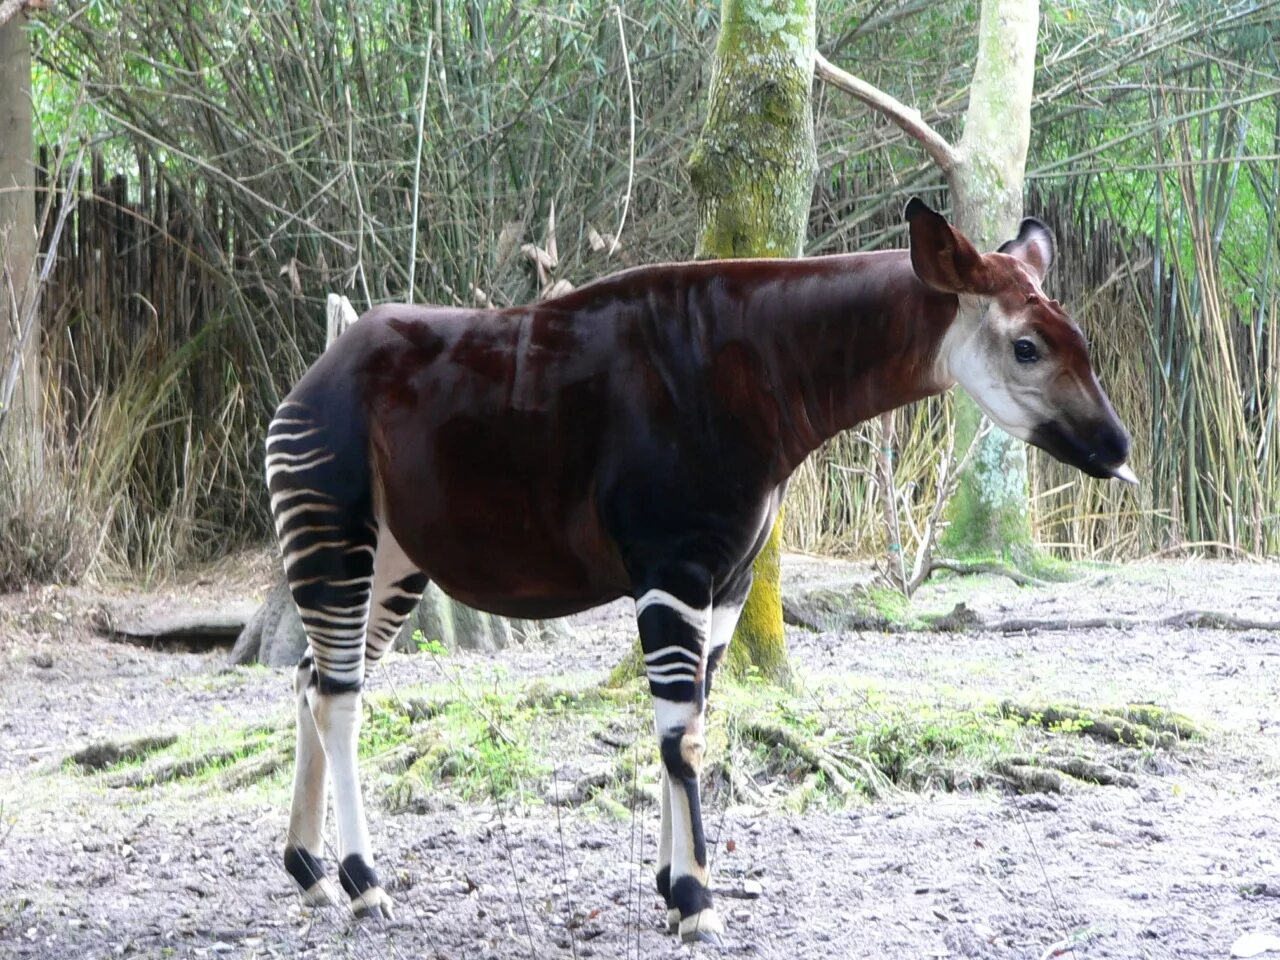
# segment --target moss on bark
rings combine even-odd
[[[734,639],[729,648],[723,668],[732,675],[741,676],[752,670],[775,682],[786,682],[790,677],[790,667],[785,641],[781,595],[781,541],[782,517],[780,513],[764,549],[755,562],[753,588],[744,606]]]
[[[698,201],[699,233],[694,254],[699,258],[773,257],[799,256],[802,252],[816,167],[811,95],[815,33],[814,0],[723,0],[707,119],[690,159],[689,172]],[[752,666],[770,680],[783,681],[789,676],[780,594],[780,519],[755,565],[755,584],[746,604],[724,667],[739,674]]]

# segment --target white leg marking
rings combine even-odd
[[[676,645],[671,645],[660,649],[650,653],[644,653],[644,660],[648,663],[672,654],[678,654],[691,661],[696,662],[700,659],[698,654],[684,646]]]
[[[732,606],[713,607],[711,611],[711,621],[709,641],[709,650],[727,647],[731,641],[745,601]]]
[[[696,608],[680,600],[667,591],[655,588],[644,593],[636,602],[636,616],[638,617],[651,605],[658,604],[666,607],[674,611],[691,625],[700,630],[706,630],[710,608]]]
[[[694,720],[699,718],[699,711],[695,704],[688,702],[677,702],[655,697],[654,702],[656,728],[659,739],[679,729],[687,729]]]
[[[308,693],[316,726],[328,763],[334,791],[334,805],[338,829],[340,861],[353,854],[358,854],[372,867],[372,860],[357,766],[357,748],[361,717],[361,696],[359,692],[328,694]]]
[[[659,870],[668,867],[668,893],[671,880],[672,846],[671,783],[669,776],[664,768],[661,772],[660,788],[661,800],[661,818],[659,852],[657,865]],[[668,933],[675,933],[679,928],[680,914],[678,909],[669,906],[667,918]]]
[[[650,679],[657,681],[669,681],[681,679],[695,680],[697,672],[697,666],[685,663],[678,663],[660,666],[650,666],[646,668],[646,676]]]
[[[305,678],[301,668],[298,672],[296,697],[297,703],[297,733],[295,774],[288,843],[299,846],[318,856],[321,852],[323,826],[327,804],[326,759],[307,697],[307,683],[311,668],[307,667]]]

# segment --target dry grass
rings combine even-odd
[[[106,286],[128,309],[59,295],[43,332],[53,386],[46,459],[56,480],[13,477],[0,494],[13,579],[64,577],[94,566],[162,572],[269,529],[260,475],[260,439],[273,404],[322,344],[322,299],[336,289],[367,301],[518,302],[536,297],[540,279],[518,253],[522,242],[545,243],[542,225],[554,203],[561,247],[556,276],[576,283],[633,262],[688,257],[694,216],[682,170],[702,115],[714,9],[668,0],[626,12],[627,63],[611,5],[599,4],[520,8],[491,3],[373,4],[360,8],[324,0],[302,15],[288,6],[234,8],[215,18],[151,0],[117,8],[75,7],[35,39],[45,70],[84,91],[103,127],[127,133],[107,145],[130,190],[164,198],[148,228],[185,251],[171,297]],[[1275,62],[1274,15],[1170,10],[1159,32],[1133,29],[1084,4],[1070,18],[1046,17],[1027,208],[1057,227],[1062,258],[1051,284],[1089,331],[1100,376],[1134,434],[1139,493],[1087,480],[1038,455],[1031,460],[1035,535],[1064,556],[1118,558],[1186,548],[1259,555],[1280,550],[1280,342],[1276,339],[1280,115],[1255,64]],[[868,123],[864,108],[815,91],[820,171],[810,225],[810,253],[901,245],[901,200],[916,191],[945,207],[939,176],[900,135]],[[823,52],[917,106],[948,135],[964,103],[965,57],[919,57],[922,37],[972,35],[971,5],[904,5],[884,27],[862,29],[879,4],[823,8]],[[803,467],[790,489],[786,532],[791,549],[883,555],[887,544],[875,465],[881,429],[875,422],[835,440]],[[895,489],[905,555],[910,558],[932,505],[952,430],[948,402],[934,399],[897,414]],[[619,252],[589,239],[616,230],[624,194],[631,205]],[[629,161],[628,61],[637,99],[635,162]],[[122,192],[94,216],[135,216]],[[1149,163],[1155,149],[1158,171],[1118,172],[1126,164]],[[1196,45],[1213,35],[1211,59]]]

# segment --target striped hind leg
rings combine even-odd
[[[338,821],[340,853],[339,879],[356,915],[392,918],[392,900],[382,888],[374,868],[356,761],[361,714],[360,689],[323,691],[324,685],[311,706],[333,780]],[[426,577],[409,561],[388,530],[375,528],[376,543],[371,577],[364,608],[367,612],[359,673],[362,679],[367,668],[376,663],[391,645],[426,587]]]
[[[359,465],[340,461],[333,447],[337,444],[348,460],[357,455],[332,428],[315,425],[305,407],[292,401],[284,403],[268,431],[266,462],[268,485],[288,582],[308,637],[312,665],[309,676],[299,678],[311,722],[300,713],[298,757],[290,834],[286,849],[286,866],[305,891],[323,888],[323,872],[316,855],[323,820],[325,769],[332,785],[339,843],[339,880],[357,915],[369,913],[390,917],[391,903],[379,883],[373,866],[357,766],[357,753],[365,663],[365,646],[378,533],[368,484],[352,483],[352,476],[359,477]]]
[[[357,915],[369,913],[390,917],[391,905],[374,872],[357,763],[365,664],[365,634],[374,575],[375,529],[372,522],[323,532],[330,539],[290,549],[296,538],[286,545],[286,571],[308,637],[312,662],[305,689],[305,715],[300,703],[298,760],[290,828],[303,851],[311,852],[318,841],[325,808],[325,770],[332,788],[338,835],[339,881]],[[301,884],[300,866],[314,870],[315,857],[303,858],[296,853],[291,862],[286,853],[286,866]],[[311,524],[313,532],[325,525]]]

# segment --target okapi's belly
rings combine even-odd
[[[429,498],[389,484],[386,492],[384,521],[408,558],[445,592],[472,607],[500,615],[534,619],[564,616],[600,605],[630,592],[629,581],[614,543],[604,534],[590,498],[567,503],[549,491],[516,487],[506,479],[495,477],[488,480],[475,479],[460,489],[447,484],[431,484],[437,495]]]

